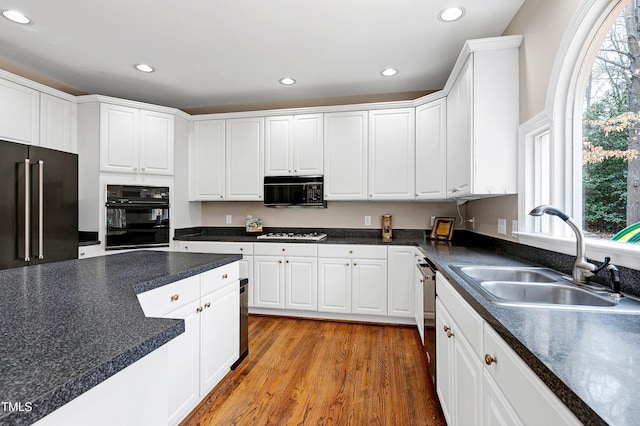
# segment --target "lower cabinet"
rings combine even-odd
[[[239,357],[239,303],[239,262],[235,262],[138,295],[139,300],[147,316],[180,319],[185,321],[185,332],[167,343],[169,387],[168,396],[168,425],[178,425],[191,411],[222,379],[228,372],[231,366]]]
[[[314,311],[318,310],[317,295],[317,278],[318,270],[317,245],[313,244],[281,243],[261,243],[254,246],[254,306],[261,308],[284,309]]]
[[[452,426],[476,424],[491,425],[577,425],[581,424],[573,414],[487,323],[485,323],[451,286],[443,275],[438,272],[436,276],[437,295],[436,302],[436,389],[447,423]]]
[[[416,268],[415,264],[417,256],[415,246],[388,246],[388,312],[390,316],[414,318],[416,306],[414,300],[418,298],[418,295],[414,293]]]
[[[323,245],[318,248],[318,311],[325,312],[387,316],[387,258],[386,247],[370,246]]]

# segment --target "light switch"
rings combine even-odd
[[[368,226],[372,225],[371,224],[371,216],[365,216],[364,219],[364,224]]]
[[[498,226],[497,233],[500,234],[506,235],[506,219],[498,219]]]

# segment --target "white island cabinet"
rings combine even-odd
[[[505,425],[577,425],[582,424],[559,399],[504,341],[462,298],[439,271],[436,275],[437,296],[436,303],[436,389],[447,423],[452,426],[459,425],[481,424],[486,426]]]
[[[169,384],[168,401],[168,424],[177,425],[222,379],[239,356],[239,262],[234,262],[215,269],[139,294],[138,298],[147,316],[181,319],[185,321],[185,332],[168,343],[168,380]]]

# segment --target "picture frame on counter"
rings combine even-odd
[[[430,240],[450,241],[452,237],[455,223],[455,218],[451,217],[435,217],[434,221],[430,235]]]

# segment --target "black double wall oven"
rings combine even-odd
[[[170,214],[169,187],[158,187],[127,185],[107,185],[106,220],[106,250],[161,247],[169,247]]]

